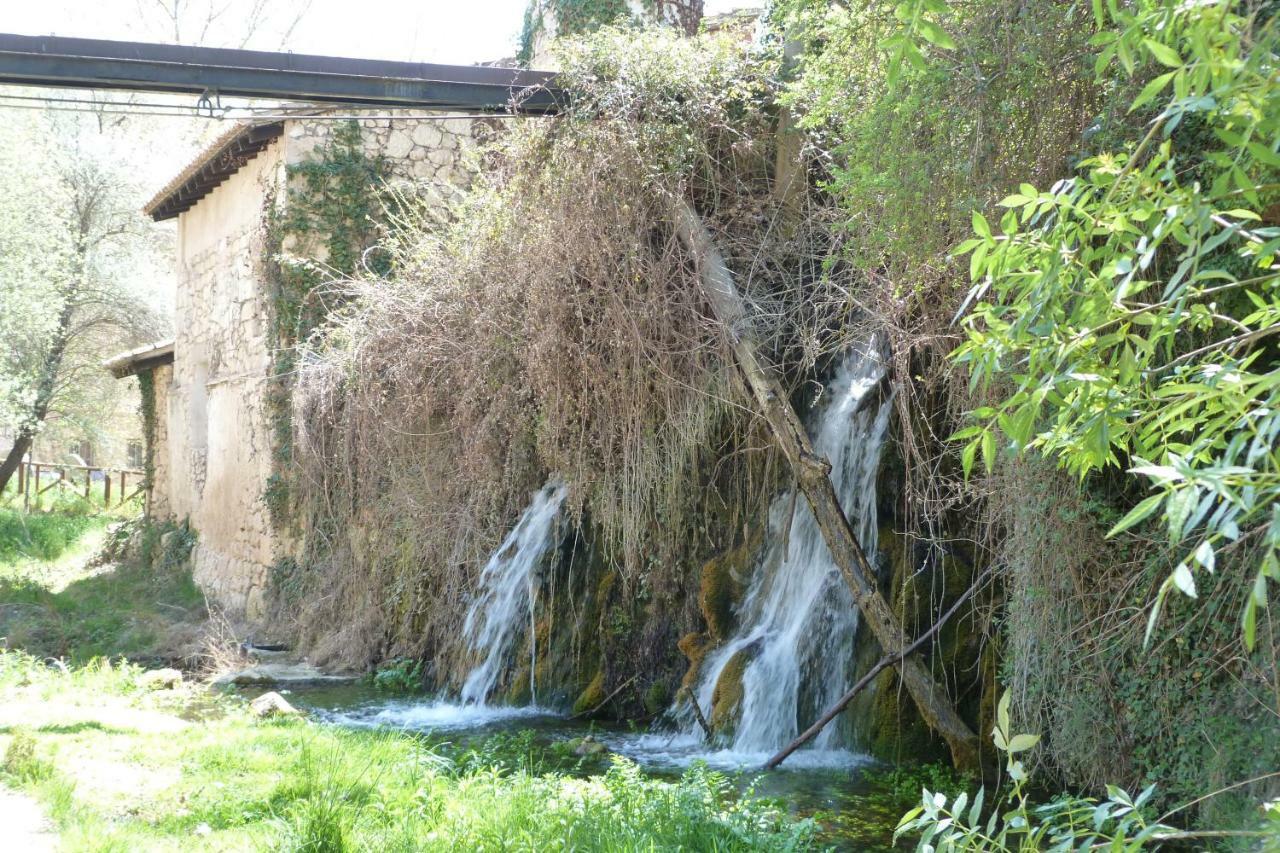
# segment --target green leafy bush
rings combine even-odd
[[[379,690],[396,693],[412,693],[421,692],[423,688],[423,667],[422,662],[406,658],[398,658],[378,665],[371,677],[372,685]]]
[[[1280,180],[1280,88],[1275,84],[1273,62],[1280,39],[1275,19],[1234,3],[1216,2],[1178,6],[1146,0],[1129,7],[1095,3],[1099,75],[1118,63],[1124,74],[1150,78],[1129,107],[1132,112],[1158,106],[1144,136],[1082,161],[1076,175],[1045,190],[1026,183],[1004,199],[997,226],[975,211],[972,221],[975,236],[960,245],[974,282],[965,311],[966,340],[954,354],[976,384],[996,391],[994,402],[973,411],[978,423],[959,432],[967,471],[979,453],[990,471],[1001,446],[1044,452],[1078,477],[1109,466],[1125,466],[1152,488],[1114,527],[1113,536],[1157,515],[1181,557],[1159,591],[1147,625],[1149,635],[1169,590],[1197,597],[1196,572],[1213,573],[1221,560],[1244,553],[1254,562],[1255,576],[1240,607],[1245,644],[1255,645],[1258,609],[1267,606],[1267,580],[1280,581],[1280,365],[1272,338],[1280,329],[1280,230],[1271,222]]]

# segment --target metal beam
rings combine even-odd
[[[406,107],[498,113],[555,113],[560,93],[553,86],[553,73],[509,68],[443,65],[90,39],[0,34],[0,84],[201,94],[388,107]]]

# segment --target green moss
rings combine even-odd
[[[698,632],[691,632],[681,637],[677,644],[677,648],[689,661],[689,666],[682,680],[682,687],[691,688],[696,681],[702,662],[711,646],[707,639],[706,635]]]
[[[663,711],[670,705],[671,695],[667,684],[662,681],[654,681],[646,690],[643,697],[643,703],[646,711],[651,715],[657,715]]]
[[[873,755],[887,761],[899,761],[911,758],[929,759],[944,757],[943,743],[934,737],[900,684],[896,670],[886,669],[876,680],[870,689],[874,691],[868,749]]]
[[[599,706],[604,700],[604,673],[602,670],[597,672],[595,676],[574,702],[573,709],[574,714],[581,714],[592,710]]]
[[[707,631],[712,640],[720,643],[732,635],[735,621],[735,609],[745,589],[741,578],[745,578],[755,552],[750,543],[745,542],[737,547],[707,561],[702,568],[699,595],[699,605],[707,626]]]
[[[730,735],[736,727],[739,712],[744,694],[743,679],[746,667],[752,656],[746,648],[732,656],[723,669],[713,691],[709,720],[710,727],[718,734]]]

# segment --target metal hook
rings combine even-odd
[[[216,89],[207,89],[198,99],[195,108],[196,115],[208,118],[213,118],[217,117],[214,113],[220,113],[224,111],[220,98],[220,95]]]

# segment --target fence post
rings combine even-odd
[[[112,473],[110,469],[104,469],[104,508],[109,508],[110,504]]]

